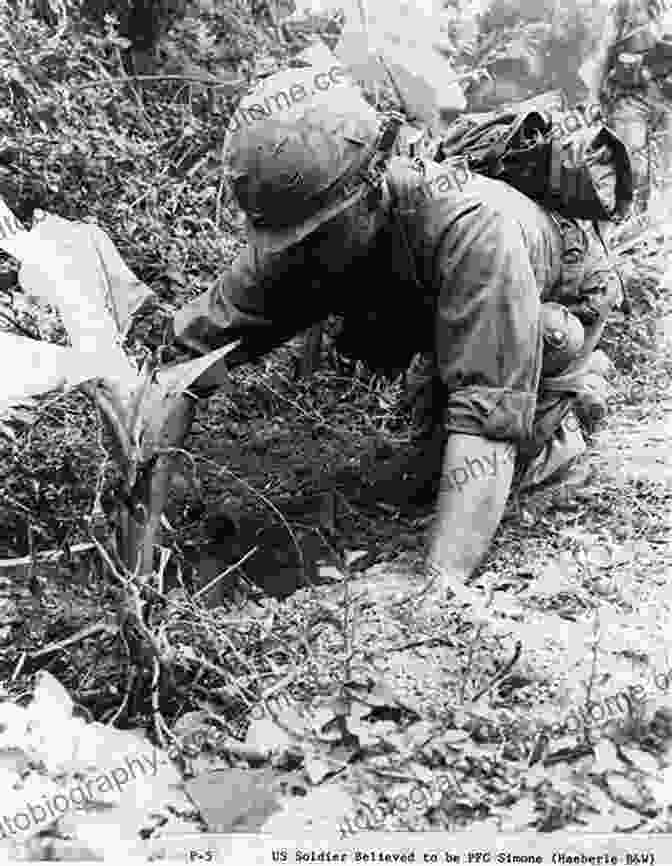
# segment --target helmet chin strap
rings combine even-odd
[[[389,161],[393,156],[401,128],[406,121],[400,113],[391,112],[385,116],[377,139],[373,147],[373,154],[366,167],[360,174],[360,180],[369,187],[367,194],[367,205],[370,210],[381,208],[387,209],[392,199],[391,192],[387,183],[386,175]]]

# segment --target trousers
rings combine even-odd
[[[663,198],[672,181],[672,104],[664,96],[658,84],[652,82],[645,88],[629,90],[617,89],[610,98],[609,115],[611,127],[628,148],[632,164],[636,206],[644,210],[650,202],[652,177],[654,173],[660,186],[660,192]],[[657,168],[652,172],[652,153],[655,148]]]

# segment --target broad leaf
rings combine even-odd
[[[108,379],[119,393],[129,395],[138,389],[140,380],[134,366],[121,347],[121,328],[126,327],[132,311],[148,297],[149,292],[124,265],[109,238],[99,228],[81,223],[74,223],[48,214],[29,232],[23,228],[0,198],[0,248],[21,261],[20,281],[24,290],[58,309],[72,345],[65,347],[21,337],[10,333],[0,333],[0,348],[4,362],[13,373],[0,384],[0,417],[17,414],[12,408],[47,392],[67,390],[94,379]]]
[[[187,783],[186,788],[187,793],[197,806],[203,820],[209,831],[216,833],[246,832],[253,833],[258,832],[271,815],[281,809],[274,789],[276,784],[273,772],[267,769],[253,771],[249,770],[233,769],[232,770],[208,772]]]
[[[0,418],[17,418],[16,407],[46,392],[68,390],[88,382],[87,391],[101,407],[116,446],[116,457],[127,470],[134,460],[148,460],[157,448],[173,446],[180,436],[175,436],[176,418],[182,411],[180,396],[211,366],[219,362],[238,344],[231,345],[196,360],[159,371],[156,376],[140,375],[120,344],[134,314],[153,293],[129,271],[109,237],[97,226],[66,220],[48,213],[30,231],[26,231],[0,198],[0,248],[21,261],[20,281],[24,290],[57,308],[72,344],[71,348],[0,332],[0,350],[5,364],[13,373],[0,384]],[[0,429],[11,436],[11,429],[5,423]]]
[[[175,421],[181,410],[181,397],[207,370],[221,362],[239,345],[238,341],[194,360],[158,370],[153,384],[144,392],[138,408],[139,429],[141,430],[140,455],[142,460],[148,460],[158,448],[165,448],[175,444]]]
[[[129,321],[129,310],[139,303],[149,294],[149,290],[137,281],[124,265],[110,240],[101,230],[87,224],[70,222],[54,215],[46,215],[30,232],[20,228],[0,240],[0,247],[21,261],[19,279],[23,289],[58,309],[76,355],[71,355],[62,364],[77,365],[91,378],[108,377],[128,387],[133,385],[137,375],[132,363],[121,347],[121,331]],[[5,223],[19,224],[4,203],[0,201],[0,217],[4,216]]]

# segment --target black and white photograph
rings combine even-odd
[[[0,856],[3,861],[367,864],[398,863],[662,866],[672,863],[672,8],[669,0],[0,0]]]

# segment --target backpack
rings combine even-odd
[[[596,221],[613,220],[627,215],[633,200],[633,183],[630,159],[624,143],[607,127],[600,125],[586,126],[579,131],[568,135],[547,115],[536,110],[502,112],[462,117],[451,126],[434,153],[434,160],[441,162],[450,157],[466,157],[471,170],[506,182],[544,206],[568,218]]]

